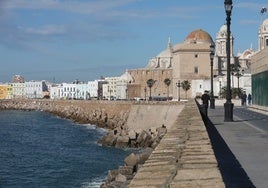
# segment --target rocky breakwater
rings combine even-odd
[[[129,114],[131,103],[126,102],[122,103],[117,103],[102,101],[93,101],[59,100],[25,100],[19,99],[21,100],[0,100],[0,109],[32,110],[45,111],[61,117],[73,120],[75,122],[82,124],[93,124],[99,127],[104,128],[111,130],[120,127],[124,127],[126,123]]]
[[[0,100],[0,109],[32,110],[45,111],[61,117],[70,119],[78,123],[87,123],[96,125],[109,130],[107,135],[102,138],[99,142],[103,145],[124,148],[128,147],[135,148],[145,148],[142,152],[135,154],[133,153],[124,160],[125,164],[118,169],[109,171],[107,180],[101,187],[126,187],[130,182],[140,167],[148,158],[152,152],[166,133],[168,128],[175,122],[184,105],[178,105],[175,103],[139,103],[123,101],[90,101],[58,100]]]
[[[167,122],[163,117],[167,109],[164,109],[163,115],[156,118],[160,123],[157,125],[151,125],[148,123],[139,122],[135,120],[134,125],[131,122],[131,130],[127,124],[129,116],[134,117],[134,119],[141,119],[141,116],[150,117],[141,109],[142,114],[137,113],[135,107],[133,111],[133,106],[140,106],[134,102],[126,101],[91,101],[69,100],[32,100],[18,99],[16,100],[0,100],[0,109],[33,110],[49,112],[60,117],[69,119],[81,124],[92,124],[108,130],[108,134],[98,142],[103,145],[108,146],[123,148],[129,147],[134,148],[143,148],[150,147],[158,143],[163,132],[161,128],[162,124]],[[158,112],[159,107],[154,104],[147,104],[146,106],[152,106],[152,111]],[[166,105],[161,105],[162,109]]]

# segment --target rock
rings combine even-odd
[[[99,143],[106,146],[114,146],[116,142],[117,137],[115,136],[113,131],[110,131],[107,135],[102,138],[98,143]]]
[[[116,147],[120,148],[124,148],[128,147],[130,140],[128,136],[118,136],[116,140],[115,148]]]
[[[115,181],[120,182],[126,182],[127,180],[126,176],[123,175],[119,173],[116,177],[115,180]]]
[[[137,141],[136,141],[138,146],[141,147],[146,147],[151,146],[151,145],[153,142],[151,134],[143,130],[138,136]]]
[[[116,177],[119,173],[118,170],[109,170],[108,172],[107,181],[110,182],[114,181]]]
[[[131,166],[120,166],[119,169],[119,173],[125,175],[132,175],[133,173],[133,167]]]
[[[129,137],[131,140],[135,140],[136,138],[136,132],[134,130],[130,130],[128,133]]]
[[[133,167],[137,164],[139,157],[133,153],[130,154],[130,155],[126,157],[124,161],[127,167],[128,166],[132,166]]]

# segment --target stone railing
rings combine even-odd
[[[193,187],[225,187],[222,177],[218,168],[218,164],[214,154],[208,134],[195,101],[189,101],[186,105],[178,117],[175,124],[169,129],[158,145],[146,161],[138,171],[128,186],[130,188],[155,187],[167,188],[186,187],[188,188]]]

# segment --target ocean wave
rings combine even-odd
[[[98,188],[102,185],[101,184],[105,182],[106,178],[106,176],[102,176],[104,177],[100,177],[94,178],[88,182],[86,182],[82,183],[82,184],[81,188]]]

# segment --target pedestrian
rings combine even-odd
[[[205,111],[204,112],[205,116],[207,116],[207,111],[210,98],[209,94],[208,96],[208,91],[205,91],[203,95],[202,94],[201,98],[203,105]]]
[[[250,93],[248,95],[248,105],[252,104],[251,103],[252,97]]]
[[[244,94],[242,96],[242,105],[246,105],[247,99],[247,95],[244,91]]]

